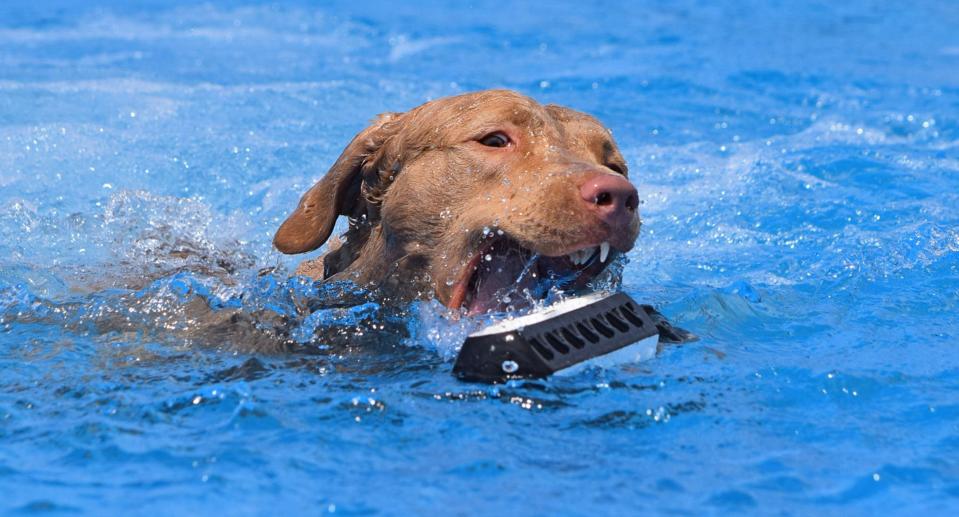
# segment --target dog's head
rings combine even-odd
[[[363,285],[389,285],[415,297],[434,296],[451,308],[465,307],[471,314],[510,304],[511,293],[535,292],[536,283],[549,279],[569,289],[582,287],[606,268],[613,257],[632,248],[640,227],[637,192],[626,178],[627,167],[608,129],[589,115],[556,105],[544,105],[511,91],[493,90],[440,99],[403,113],[384,114],[354,138],[327,174],[303,196],[297,208],[277,231],[273,244],[283,253],[303,253],[320,247],[329,237],[338,216],[347,216],[351,222],[343,243],[325,255],[316,277],[353,280]]]

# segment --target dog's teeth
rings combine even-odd
[[[610,247],[609,242],[603,242],[600,246],[600,262],[605,263],[609,253]]]
[[[592,254],[592,250],[580,250],[575,252],[568,254],[568,256],[571,262],[576,265],[582,265],[588,261]]]

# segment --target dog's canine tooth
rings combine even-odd
[[[609,253],[610,247],[609,243],[604,241],[600,246],[600,262],[605,262],[607,258]]]

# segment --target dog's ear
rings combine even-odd
[[[377,165],[370,162],[376,159],[377,151],[399,130],[402,113],[387,113],[381,115],[368,127],[356,135],[324,177],[303,195],[295,211],[285,220],[276,233],[273,242],[278,251],[288,254],[304,253],[318,248],[329,238],[338,216],[343,215],[358,218],[365,214],[367,209],[366,202],[361,192],[365,169]]]

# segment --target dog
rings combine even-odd
[[[542,285],[567,291],[583,290],[618,257],[632,249],[641,229],[637,189],[629,182],[627,165],[609,129],[591,115],[554,104],[543,105],[529,97],[507,90],[488,90],[433,100],[404,113],[382,113],[350,142],[325,176],[306,192],[275,234],[274,247],[287,255],[311,252],[328,241],[339,216],[348,217],[349,227],[342,237],[332,239],[324,255],[301,263],[295,273],[324,281],[348,280],[403,300],[435,298],[451,309],[473,314],[502,310],[546,295]]]

